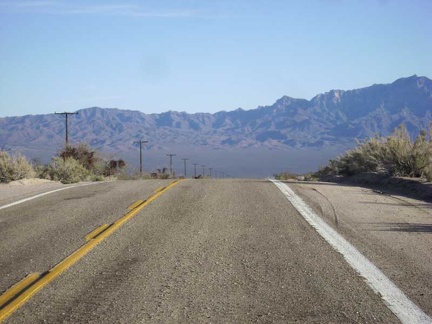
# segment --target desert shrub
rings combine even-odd
[[[77,160],[73,158],[67,158],[55,157],[52,161],[50,166],[46,169],[52,180],[60,181],[65,184],[71,183],[75,183],[80,181],[84,181],[90,174],[89,170],[88,170]]]
[[[422,130],[419,135],[416,139],[413,145],[412,152],[413,166],[413,170],[414,174],[413,175],[417,177],[425,175],[430,164],[431,164],[432,152],[432,144],[427,141],[426,131]]]
[[[4,182],[7,183],[11,181],[34,177],[36,174],[30,162],[24,157],[20,155],[14,156],[16,157],[11,157],[8,153],[4,151],[0,151],[0,182]]]
[[[78,161],[88,170],[93,169],[96,163],[100,160],[97,156],[95,151],[91,149],[89,145],[85,143],[80,143],[76,145],[68,145],[58,152],[58,156],[62,157],[63,159],[72,158]]]
[[[112,160],[106,161],[108,160],[103,160],[103,166],[101,170],[100,171],[104,176],[108,176],[117,175],[126,167],[126,163],[121,159],[117,160]]]
[[[274,178],[278,180],[297,180],[298,176],[297,174],[292,173],[288,171],[286,171],[278,174],[274,174]]]
[[[405,126],[401,125],[388,137],[377,137],[366,140],[353,149],[348,151],[343,155],[334,160],[330,161],[328,166],[320,169],[315,175],[320,177],[340,175],[345,176],[350,176],[366,172],[385,174],[392,176],[425,177],[432,182],[432,144],[431,129],[429,132],[429,139],[428,141],[426,131],[422,130],[413,142]]]
[[[159,175],[159,179],[167,179],[171,178],[171,175],[168,173],[163,174]]]
[[[175,172],[173,172],[172,176],[169,172],[168,168],[165,167],[161,168],[157,168],[156,171],[149,174],[149,177],[153,179],[164,179],[175,178],[176,176]]]
[[[383,139],[377,137],[359,144],[360,146],[349,151],[339,158],[331,163],[331,166],[335,167],[337,171],[337,174],[349,176],[365,172],[387,172],[388,168],[386,165],[388,163],[384,157],[387,155]]]
[[[304,181],[316,181],[318,180],[316,176],[315,177],[314,173],[310,172],[305,174],[304,175]]]
[[[120,173],[116,174],[116,179],[121,180],[136,180],[140,177],[136,174],[134,174],[126,172],[118,172]]]
[[[52,166],[48,164],[49,165],[40,165],[36,166],[35,170],[38,178],[43,179],[50,180],[54,180],[54,175],[53,168]]]
[[[96,182],[99,181],[103,181],[107,179],[104,176],[96,174],[90,174],[89,178],[87,179],[90,181]]]
[[[426,180],[431,182],[432,180],[432,168],[430,164],[425,170],[424,172],[424,176],[426,179]],[[432,162],[431,163],[432,165]]]
[[[418,144],[418,151],[426,150],[426,156],[423,161],[421,157],[417,163],[419,163],[420,167],[424,166],[423,171],[423,175],[427,180],[428,181],[432,181],[432,123],[429,130],[429,141],[427,145],[423,143],[423,139],[421,139],[421,143]]]
[[[87,143],[81,143],[76,145],[68,145],[58,152],[58,157],[62,158],[63,160],[72,159],[76,161],[88,171],[89,180],[94,181],[101,181],[108,177],[117,175],[126,165],[123,159],[115,160],[108,160],[101,157],[100,156],[97,151],[93,150]],[[53,180],[57,180],[58,174],[52,172],[57,168],[51,165],[49,169],[44,171],[44,175],[48,174]]]

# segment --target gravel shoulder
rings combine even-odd
[[[337,184],[333,183],[290,182],[289,186],[299,195],[324,219],[356,247],[397,285],[414,302],[418,305],[430,316],[432,315],[432,282],[430,278],[432,271],[432,204],[424,200],[410,198],[406,195],[389,194],[390,188],[384,187],[372,189],[358,186]]]

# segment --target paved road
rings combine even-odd
[[[379,297],[348,264],[300,215],[276,186],[267,180],[186,180],[169,189],[147,205],[132,218],[68,269],[39,291],[7,319],[6,323],[263,323],[397,323],[400,322]],[[128,207],[138,200],[145,200],[169,181],[118,181],[56,192],[0,211],[0,292],[4,291],[32,272],[45,273],[83,245],[87,234],[102,224],[111,224],[128,212]],[[425,292],[430,285],[424,271],[430,270],[431,264],[423,265],[411,264],[411,281],[426,285]],[[361,241],[362,232],[352,233],[348,230],[353,222],[340,213],[337,227],[355,244]],[[406,271],[409,261],[404,262],[404,267],[398,268],[397,262],[382,263],[390,273]],[[424,298],[416,297],[414,301],[430,314],[432,309],[429,295]],[[318,209],[324,209],[316,197],[303,193],[303,197]],[[378,260],[376,249],[359,249]],[[324,212],[322,216],[331,225],[334,215]],[[305,189],[291,185],[297,192]]]

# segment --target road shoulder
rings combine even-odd
[[[317,182],[290,182],[289,186],[319,215],[331,226],[344,236],[349,242],[355,246],[382,271],[418,305],[430,316],[432,312],[432,285],[429,279],[432,268],[432,256],[429,249],[432,244],[432,204],[424,201],[402,196],[387,194],[379,190],[356,186]]]

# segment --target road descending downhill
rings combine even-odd
[[[57,265],[77,251],[93,244],[66,269],[34,293],[3,319],[5,323],[399,323],[404,320],[397,317],[388,304],[346,260],[344,256],[333,248],[305,219],[275,184],[266,180],[213,179],[188,179],[172,184],[170,180],[119,181],[64,190],[0,210],[0,293],[10,292],[10,287],[34,272],[42,283]],[[408,260],[393,260],[391,256],[380,257],[381,248],[397,237],[394,232],[383,238],[365,231],[355,231],[352,219],[345,214],[347,207],[332,203],[339,220],[336,225],[326,206],[300,184],[288,184],[292,189],[317,211],[317,216],[338,232],[388,277],[425,316],[419,318],[425,323],[429,322],[432,309],[427,272],[432,270],[429,258],[421,264],[415,256]],[[414,290],[409,289],[410,282],[401,285],[396,274],[410,270]],[[410,244],[429,244],[431,234],[426,232],[406,246],[412,253]],[[325,204],[331,203],[338,188],[332,187]],[[375,248],[363,242],[364,236],[372,235]],[[346,188],[338,186],[340,195],[347,193]],[[421,255],[427,247],[421,246],[418,250]],[[2,311],[12,300],[0,307],[0,316]],[[424,224],[432,220],[424,216]],[[327,192],[323,188],[320,200]],[[405,256],[401,251],[396,258]]]

